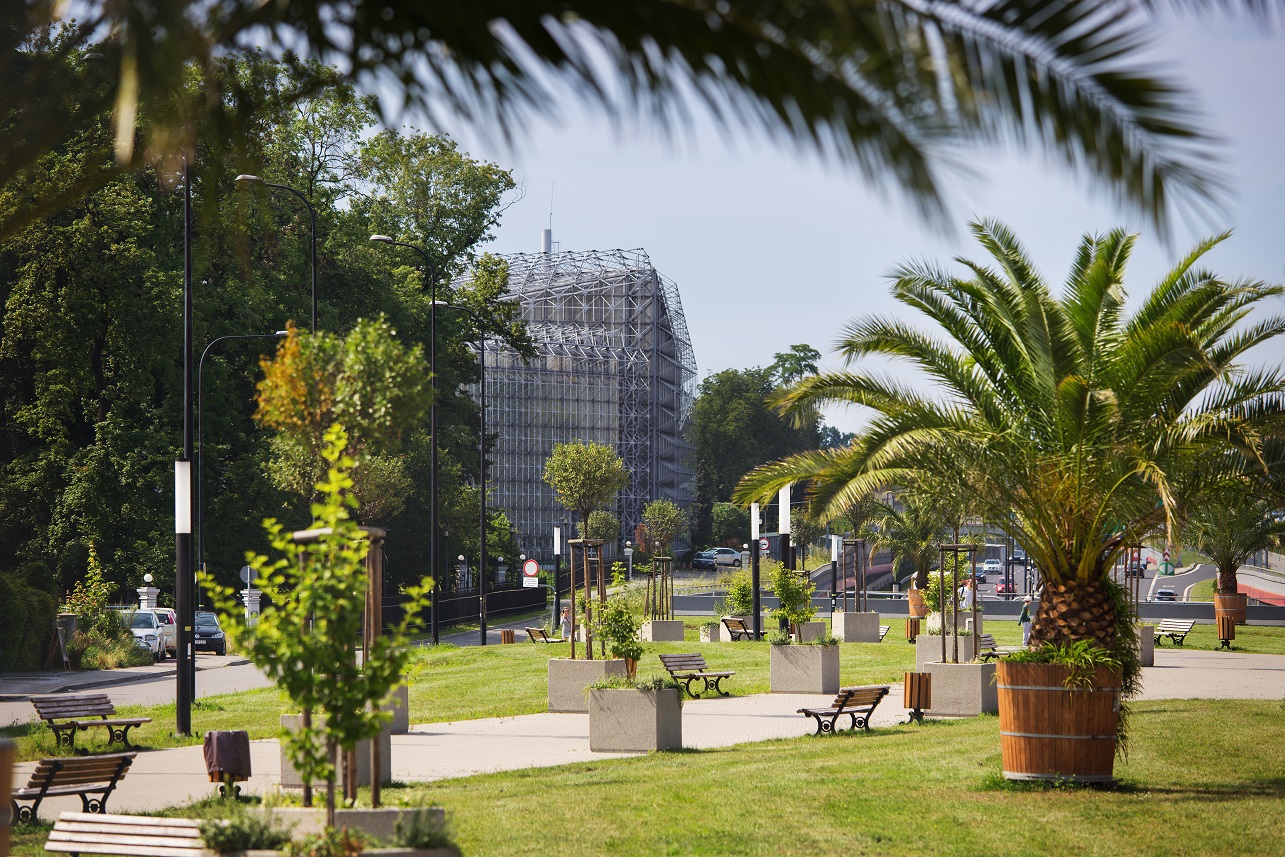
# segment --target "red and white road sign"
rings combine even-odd
[[[523,581],[523,588],[537,587],[539,584],[538,576],[539,570],[539,563],[534,559],[529,559],[524,562],[522,567]]]

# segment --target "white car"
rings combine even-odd
[[[158,616],[150,610],[140,610],[126,615],[126,620],[139,646],[148,650],[156,662],[164,660],[166,649],[162,639],[163,626]]]
[[[165,653],[172,657],[177,658],[177,634],[176,613],[174,609],[163,607],[149,608],[151,612],[155,613],[161,625],[161,643]]]
[[[981,566],[981,570],[987,574],[998,574],[1002,572],[1002,562],[998,559],[985,559]]]

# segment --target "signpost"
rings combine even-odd
[[[522,564],[523,584],[523,588],[533,588],[539,586],[539,580],[538,576],[539,570],[539,563],[534,559],[528,559]]]

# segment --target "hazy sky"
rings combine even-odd
[[[449,129],[471,154],[513,169],[527,196],[507,211],[489,250],[502,253],[539,251],[540,230],[549,224],[551,195],[553,236],[561,250],[645,249],[656,268],[679,285],[701,378],[720,369],[766,365],[793,343],[808,343],[826,355],[822,367],[838,368],[832,347],[845,321],[862,315],[900,310],[888,296],[887,271],[913,256],[946,262],[953,256],[983,257],[963,228],[971,217],[996,217],[1014,229],[1049,280],[1060,285],[1080,235],[1123,226],[1142,233],[1130,270],[1131,293],[1138,295],[1200,237],[1231,228],[1234,236],[1206,257],[1208,267],[1222,274],[1285,281],[1285,168],[1280,154],[1285,125],[1285,40],[1226,23],[1181,21],[1169,28],[1157,56],[1196,92],[1196,104],[1212,132],[1222,137],[1223,168],[1230,185],[1225,218],[1193,225],[1176,218],[1172,246],[1162,247],[1138,215],[1120,211],[1086,179],[1034,157],[962,152],[974,175],[947,177],[954,234],[940,235],[915,217],[902,198],[881,195],[852,172],[736,131],[726,137],[703,123],[668,142],[647,124],[621,130],[570,105],[559,123],[537,123],[508,150],[489,145],[462,128]],[[1254,356],[1271,364],[1285,361],[1284,342]],[[830,414],[830,422],[848,430],[860,425],[857,414]]]

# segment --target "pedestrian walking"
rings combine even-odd
[[[1031,609],[1032,597],[1028,595],[1023,598],[1023,607],[1018,619],[1022,629],[1022,645],[1029,645],[1032,623]]]

